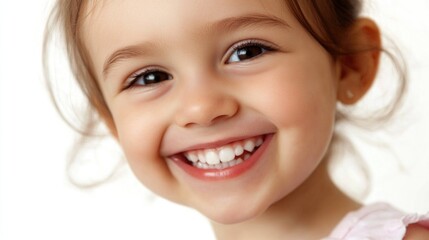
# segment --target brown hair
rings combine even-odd
[[[96,126],[98,121],[104,120],[108,127],[114,127],[111,115],[95,77],[90,59],[86,48],[81,39],[81,24],[83,20],[82,11],[88,6],[88,1],[80,0],[59,0],[54,7],[48,20],[45,32],[45,37],[43,45],[43,63],[47,86],[51,97],[62,118],[74,129],[83,135],[92,135],[92,127]],[[77,126],[74,122],[69,120],[57,99],[50,76],[48,60],[49,56],[49,49],[55,27],[59,27],[59,32],[64,41],[65,50],[68,57],[69,66],[74,78],[89,104],[89,108],[85,115],[87,118],[81,126]]]
[[[80,29],[83,17],[82,10],[88,7],[88,2],[83,0],[58,0],[51,14],[47,24],[44,45],[44,56],[43,63],[49,91],[54,103],[64,120],[85,138],[90,137],[97,123],[103,120],[110,129],[114,129],[114,123],[97,82],[85,47],[81,40]],[[353,46],[341,43],[347,38],[348,32],[360,15],[362,8],[362,1],[358,0],[286,0],[286,4],[303,27],[335,58],[342,55],[354,54],[358,52],[374,49],[357,49]],[[90,106],[81,127],[69,120],[57,99],[49,72],[48,59],[50,43],[55,27],[59,28],[66,47],[66,52],[72,73]],[[398,86],[387,106],[382,106],[365,116],[354,115],[352,111],[345,113],[339,110],[337,116],[337,121],[351,121],[363,126],[369,126],[368,121],[375,123],[383,122],[391,116],[403,97],[406,84],[405,68],[401,58],[397,58],[391,53],[382,49],[375,49],[386,53],[398,72]],[[72,154],[71,159],[77,156]],[[82,144],[83,140],[76,145]]]

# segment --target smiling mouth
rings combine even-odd
[[[238,165],[244,162],[251,157],[254,152],[263,144],[264,140],[264,136],[259,136],[239,141],[233,142],[217,148],[195,150],[183,152],[183,156],[184,156],[188,164],[200,169],[218,169],[220,170]]]

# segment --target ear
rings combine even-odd
[[[381,41],[380,32],[376,24],[372,20],[365,18],[360,18],[351,28],[347,37],[343,43],[344,46],[350,46],[353,48],[347,47],[347,49],[354,49],[353,53],[347,55],[343,55],[338,58],[339,69],[339,83],[337,91],[337,99],[344,104],[353,104],[360,100],[367,92],[371,87],[377,73],[381,48]]]

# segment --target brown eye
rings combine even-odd
[[[269,51],[273,51],[274,49],[263,44],[258,42],[254,42],[250,41],[251,42],[247,42],[240,44],[234,48],[232,53],[227,61],[227,63],[231,63],[245,61],[250,60],[256,57],[260,56]]]
[[[171,75],[163,71],[155,70],[148,70],[131,77],[130,78],[130,82],[127,86],[127,88],[130,87],[145,86],[159,83],[163,81],[169,80],[173,79]]]
[[[147,73],[142,76],[141,75],[142,85],[144,85],[151,84],[160,82],[165,80],[169,80],[170,78],[169,74],[159,71],[155,71],[153,72]]]
[[[235,62],[247,60],[255,57],[263,53],[264,53],[264,49],[260,48],[262,47],[254,46],[249,46],[237,50],[231,55],[230,62]]]

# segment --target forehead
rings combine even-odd
[[[99,1],[94,0],[87,3],[84,10],[85,16],[82,25],[82,39],[94,64],[96,72],[100,73],[103,62],[109,54],[119,48],[144,42],[164,43],[173,42],[177,44],[191,36],[198,37],[203,31],[209,31],[208,26],[223,19],[250,14],[261,14],[273,16],[291,21],[291,14],[289,14],[284,0],[111,0]]]
[[[84,2],[82,11],[85,18],[84,27],[97,27],[101,25],[119,25],[128,21],[135,21],[134,24],[143,23],[160,26],[162,26],[170,20],[174,23],[190,21],[196,24],[195,20],[208,21],[245,12],[262,12],[282,15],[286,9],[286,4],[285,0],[106,0],[102,1],[94,0],[89,0]]]

